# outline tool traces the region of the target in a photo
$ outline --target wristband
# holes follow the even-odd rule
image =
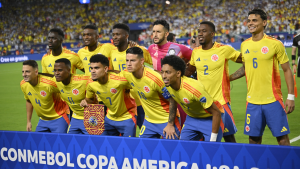
[[[288,94],[288,95],[287,99],[290,100],[294,100],[295,95],[291,94]]]
[[[292,60],[295,60],[296,58],[296,56],[294,55],[292,55]]]
[[[216,142],[218,133],[211,133],[210,141],[212,142]]]
[[[292,66],[296,65],[294,64],[296,63],[292,63]]]

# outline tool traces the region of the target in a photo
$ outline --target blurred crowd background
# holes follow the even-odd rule
[[[153,22],[158,19],[165,19],[170,23],[171,27],[170,32],[174,33],[177,38],[190,37],[197,34],[197,28],[200,22],[206,20],[212,21],[216,26],[216,34],[220,42],[235,42],[241,34],[245,34],[249,33],[247,27],[247,14],[251,9],[260,8],[266,11],[268,15],[268,23],[266,28],[266,32],[287,32],[294,35],[300,28],[300,0],[245,0],[241,1],[231,0],[170,0],[168,5],[165,0],[91,0],[89,5],[80,4],[78,0],[1,0],[2,6],[0,9],[0,55],[9,55],[13,50],[17,54],[22,54],[23,50],[27,49],[34,53],[39,52],[39,48],[32,48],[32,45],[39,44],[46,44],[48,32],[51,28],[57,27],[62,29],[65,33],[65,42],[80,42],[82,39],[81,33],[84,26],[91,23],[96,25],[99,30],[99,40],[111,40],[112,26],[117,23],[132,23]],[[151,44],[152,26],[151,26],[139,34],[137,41],[143,41],[144,44]],[[77,43],[79,48],[81,43]]]

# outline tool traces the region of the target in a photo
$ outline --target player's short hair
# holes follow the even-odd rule
[[[67,67],[71,68],[71,64],[70,60],[69,60],[65,58],[60,58],[62,59],[58,59],[54,62],[57,63],[64,63]]]
[[[132,48],[128,48],[126,51],[126,54],[134,54],[138,55],[138,57],[139,59],[144,58],[143,54],[143,50],[141,48],[137,47],[130,47]]]
[[[128,34],[130,33],[130,29],[129,26],[123,23],[118,23],[114,25],[113,28],[114,29],[121,29],[125,30]]]
[[[100,63],[105,66],[109,67],[109,61],[107,57],[101,54],[95,54],[97,55],[93,55],[90,59],[90,63]]]
[[[156,20],[153,24],[153,26],[158,25],[163,25],[163,26],[167,31],[168,33],[170,28],[170,27],[168,22],[165,20]]]
[[[97,26],[91,24],[89,25],[84,26],[83,30],[86,29],[90,29],[95,30],[98,35],[98,30]]]
[[[200,24],[205,24],[209,26],[214,33],[215,31],[215,26],[212,22],[208,21],[203,21],[199,24],[202,25]]]
[[[182,77],[185,73],[186,65],[184,61],[184,60],[179,57],[175,55],[171,55],[169,56],[165,56],[161,62],[161,67],[166,64],[170,65],[171,66],[177,71],[181,71],[181,75]]]
[[[63,38],[64,38],[64,33],[61,29],[57,28],[52,28],[51,30],[50,28],[49,34],[51,32],[55,32],[56,33]]]
[[[38,69],[38,65],[36,61],[34,60],[27,60],[23,62],[23,65],[28,65],[34,68],[34,69]]]
[[[254,9],[248,12],[248,16],[252,14],[253,14],[257,15],[255,14],[259,15],[261,15],[259,16],[263,19],[261,20],[267,20],[267,15],[265,11],[261,9]]]
[[[173,33],[169,33],[169,35],[167,37],[167,41],[173,41],[173,40],[176,35]]]

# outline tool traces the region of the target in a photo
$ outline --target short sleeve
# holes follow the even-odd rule
[[[78,54],[76,54],[76,62],[75,66],[76,68],[82,70],[80,69],[84,69],[83,63],[82,62]]]
[[[227,47],[226,52],[226,58],[231,60],[235,62],[240,55],[241,53],[237,51],[233,48],[230,46],[225,46]]]
[[[242,62],[245,62],[244,55],[242,54]],[[242,53],[243,50],[243,42],[241,45],[241,49],[240,49]]]
[[[193,50],[190,62],[190,65],[195,66],[194,58],[197,56],[195,56],[196,54],[196,50]]]
[[[49,73],[47,69],[47,65],[45,63],[45,57],[47,54],[43,56],[42,59],[41,63],[42,65],[42,73]]]
[[[283,64],[289,61],[284,45],[280,42],[277,42],[276,45],[276,56],[280,64]]]
[[[143,50],[145,62],[150,65],[153,65],[151,56],[148,50],[144,47],[139,47]]]
[[[22,85],[21,88],[21,89],[24,95],[25,100],[29,100],[28,96],[27,95],[24,90],[26,89],[23,89]]]
[[[86,93],[86,98],[90,98],[88,99],[94,98],[94,94],[95,94],[91,87],[91,83],[93,82],[89,81],[87,82]]]
[[[299,46],[296,38],[294,38],[293,41],[293,45],[291,46],[295,47],[298,47]]]
[[[201,94],[198,98],[195,94],[193,98],[194,99],[197,101],[199,101],[203,108],[206,109],[210,107],[213,103],[214,101],[213,99],[204,88],[203,84],[202,86],[198,86],[197,89],[198,90],[199,90]]]

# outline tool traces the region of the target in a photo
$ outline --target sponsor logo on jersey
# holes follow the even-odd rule
[[[44,97],[48,94],[46,92],[42,90],[41,92],[40,90],[40,95]]]
[[[266,54],[270,51],[269,50],[267,46],[265,46],[261,48],[261,52],[264,54]]]
[[[31,92],[30,92],[26,95],[31,96],[32,96]]]
[[[187,98],[183,98],[184,103],[189,104],[190,102]]]
[[[247,124],[245,128],[246,132],[249,132],[250,130],[250,128]]]
[[[247,49],[245,53],[243,54],[249,54],[250,53],[248,49]]]
[[[206,103],[207,99],[206,101],[206,97],[203,96],[200,100],[200,102],[205,103]]]
[[[111,88],[110,91],[112,94],[116,94],[117,93],[117,89],[113,88]]]
[[[171,94],[172,97],[175,98],[175,95]]]
[[[63,89],[59,92],[64,93]]]
[[[175,55],[176,53],[177,52],[173,49],[169,49],[168,54],[171,55]]]
[[[148,86],[144,86],[144,90],[147,94],[148,93],[150,92],[150,88]]]
[[[199,58],[195,61],[200,61],[200,56]]]
[[[218,55],[214,54],[211,56],[211,60],[215,62],[218,61],[219,58]]]
[[[134,87],[134,83],[133,82],[129,83]]]
[[[288,131],[284,125],[281,131],[282,132]]]
[[[87,57],[86,57],[82,60],[87,60]]]
[[[72,92],[74,95],[78,95],[79,94],[79,90],[77,89],[73,89]]]
[[[101,94],[98,90],[96,94]]]
[[[51,62],[48,66],[48,67],[52,67]]]
[[[115,59],[112,61],[116,61],[116,57]]]

